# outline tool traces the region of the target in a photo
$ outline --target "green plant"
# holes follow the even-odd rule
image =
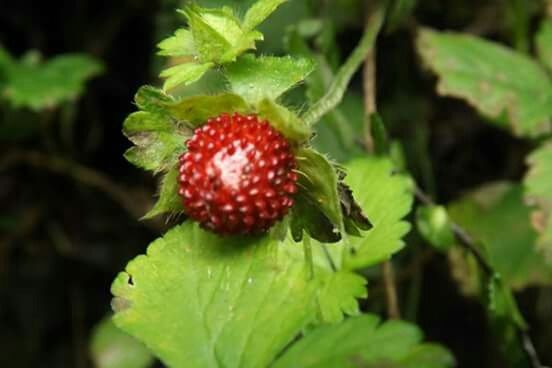
[[[171,57],[174,64],[160,74],[165,80],[162,90],[148,85],[139,90],[134,101],[140,110],[130,115],[124,123],[124,134],[135,144],[124,155],[132,164],[161,176],[159,200],[145,217],[187,215],[179,195],[179,157],[186,154],[186,141],[213,118],[225,114],[255,114],[266,120],[288,141],[297,162],[298,188],[290,214],[264,234],[219,237],[187,218],[149,246],[147,254],[135,258],[112,284],[115,325],[141,341],[167,365],[177,367],[341,367],[370,366],[413,367],[449,367],[455,364],[450,352],[440,346],[421,343],[420,329],[403,321],[380,323],[377,317],[360,313],[359,300],[367,296],[365,269],[382,262],[392,308],[393,297],[389,258],[403,248],[410,225],[404,218],[412,211],[414,197],[425,206],[418,208],[416,222],[419,234],[440,252],[447,254],[462,291],[486,304],[492,328],[514,366],[540,366],[513,292],[531,285],[552,284],[551,260],[539,256],[540,250],[549,257],[552,222],[550,214],[550,133],[552,114],[552,81],[550,77],[549,43],[551,27],[545,19],[536,41],[542,65],[528,56],[474,36],[419,28],[415,47],[425,65],[439,77],[438,93],[466,100],[493,124],[540,147],[529,157],[530,170],[523,184],[498,183],[478,189],[445,207],[435,204],[407,173],[402,145],[389,140],[384,121],[376,111],[369,71],[375,43],[388,15],[388,30],[397,26],[414,6],[412,2],[376,2],[360,42],[340,68],[332,60],[336,36],[316,19],[288,28],[285,45],[291,56],[257,56],[250,52],[264,36],[256,29],[284,0],[258,0],[240,17],[229,7],[210,9],[190,4],[181,11],[189,25],[159,44],[161,55]],[[358,98],[347,91],[349,83],[362,63],[366,63],[364,109],[359,112]],[[210,76],[219,81],[217,90],[190,95],[188,88]],[[302,110],[285,103],[290,90],[301,83]],[[532,210],[523,202],[526,196],[535,210],[533,228],[529,220]],[[511,74],[512,69],[522,71],[522,77]],[[347,112],[347,101],[354,107]],[[319,49],[311,48],[313,39]]]

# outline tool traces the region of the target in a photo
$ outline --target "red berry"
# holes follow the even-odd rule
[[[294,202],[292,197],[297,191],[297,175],[294,171],[296,164],[294,156],[286,139],[265,121],[260,122],[256,115],[243,116],[237,113],[233,115],[225,114],[208,120],[206,124],[195,130],[193,135],[187,142],[188,151],[180,157],[179,193],[182,197],[185,210],[189,217],[199,222],[203,227],[220,234],[248,234],[264,232],[285,216]]]

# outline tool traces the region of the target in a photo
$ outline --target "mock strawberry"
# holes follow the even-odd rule
[[[296,164],[290,145],[282,135],[269,125],[268,121],[260,121],[256,115],[236,115],[223,114],[208,120],[206,124],[195,130],[193,135],[187,142],[188,151],[180,157],[179,193],[182,198],[187,215],[200,223],[203,227],[220,234],[251,234],[265,232],[288,213],[294,202],[292,196],[296,193],[298,176],[294,171]]]

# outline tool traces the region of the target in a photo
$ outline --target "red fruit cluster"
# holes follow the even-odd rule
[[[256,115],[243,116],[237,113],[233,115],[225,114],[208,120],[206,124],[196,130],[191,138],[187,142],[188,151],[180,157],[179,193],[182,197],[187,215],[200,223],[203,227],[220,234],[250,234],[264,232],[285,216],[294,203],[292,196],[297,190],[296,184],[298,177],[294,170],[296,166],[295,158],[286,139],[265,121],[260,122]]]

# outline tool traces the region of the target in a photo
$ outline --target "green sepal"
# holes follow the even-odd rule
[[[212,117],[216,117],[223,113],[246,113],[251,112],[251,109],[245,101],[240,96],[229,93],[221,93],[221,94],[209,96],[205,95],[195,96],[183,98],[166,105],[167,109],[174,118],[185,123],[192,128],[196,128],[200,126]]]
[[[343,216],[341,210],[341,204],[338,192],[338,177],[335,169],[325,156],[310,148],[300,148],[296,154],[299,177],[298,185],[300,190],[293,213],[292,226],[292,232],[296,241],[302,234],[299,229],[303,227],[314,239],[324,242],[332,242],[340,240],[343,228]]]
[[[257,111],[260,117],[269,121],[272,126],[279,131],[282,135],[288,139],[298,143],[306,142],[313,135],[311,128],[305,124],[305,122],[294,113],[285,107],[269,99],[263,99],[257,106]]]
[[[185,127],[174,123],[168,116],[157,113],[145,111],[141,111],[131,114],[125,121],[123,127],[123,132],[128,139],[136,145],[127,150],[124,156],[128,161],[136,166],[144,169],[150,171],[158,172],[167,170],[176,163],[180,154],[184,152],[185,148],[184,142],[191,133],[191,131]]]
[[[166,213],[177,213],[183,211],[183,206],[180,198],[178,194],[179,187],[177,179],[178,179],[179,171],[177,167],[175,166],[166,173],[161,181],[161,186],[158,199],[154,207],[141,219],[150,219],[156,216]]]
[[[290,222],[290,229],[293,240],[297,242],[302,241],[304,231],[313,238],[324,243],[335,243],[340,241],[342,237],[340,232],[336,228],[329,218],[318,208],[316,203],[305,193],[301,191],[295,196],[295,203],[291,211]]]

